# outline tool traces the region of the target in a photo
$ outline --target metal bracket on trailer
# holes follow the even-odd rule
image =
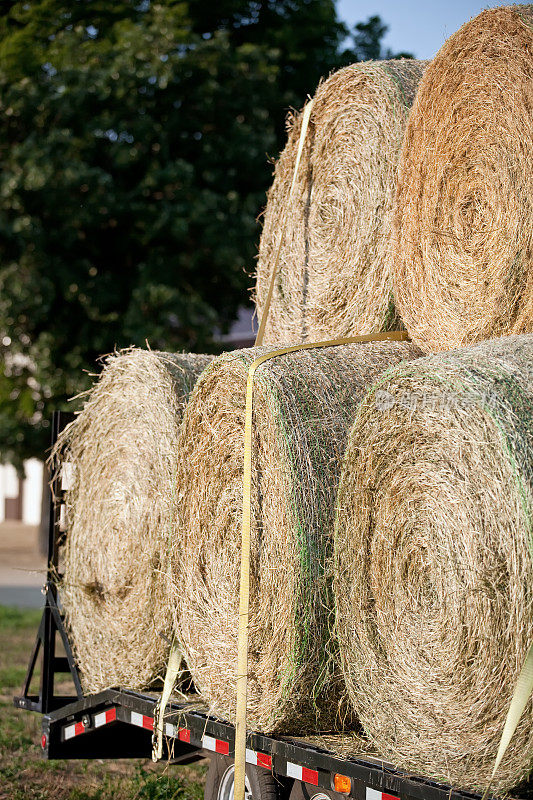
[[[154,719],[155,701],[139,697],[139,702],[131,708],[127,693],[114,689],[109,689],[94,695],[85,697],[43,717],[41,744],[44,756],[49,759],[59,758],[64,759],[95,758],[107,759],[128,758],[148,758],[151,754]],[[197,744],[192,744],[189,738],[177,736],[174,744],[168,737],[168,746],[164,746],[164,758],[173,763],[185,764],[202,759],[204,755]]]
[[[46,583],[44,588],[45,600],[44,609],[21,695],[14,698],[15,707],[47,714],[82,697],[83,693],[77,667],[64,625],[59,603],[57,584],[59,561],[59,548],[64,542],[64,534],[61,528],[61,513],[64,497],[60,476],[54,475],[49,488],[50,496],[48,531],[48,557]],[[53,415],[51,445],[54,446],[60,433],[74,418],[73,413],[55,411]],[[55,679],[57,674],[70,674],[74,684],[76,696],[63,696],[55,694]],[[41,654],[41,673],[39,695],[30,694],[32,681],[40,652]],[[65,653],[64,657],[56,656],[56,634],[59,634]]]

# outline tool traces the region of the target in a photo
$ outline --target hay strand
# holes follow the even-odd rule
[[[279,345],[285,343],[322,340],[399,328],[391,301],[392,293],[386,257],[390,229],[395,172],[407,114],[426,63],[410,60],[354,64],[336,72],[320,85],[316,93],[294,192],[290,194],[302,118],[301,114],[290,117],[288,142],[276,166],[274,182],[269,194],[260,246],[256,285],[256,306],[261,320],[273,269],[278,270],[264,340],[265,344]],[[288,224],[280,224],[287,214]]]
[[[380,756],[400,767],[464,788],[483,790],[489,781],[516,681],[533,636],[533,371],[533,335],[500,338],[465,349],[427,357],[394,369],[379,382],[362,404],[350,435],[340,488],[336,523],[334,586],[341,665],[352,704]],[[500,793],[512,788],[529,772],[533,757],[533,714],[530,700],[493,782],[493,791]]]
[[[174,537],[173,514],[175,500],[178,431],[186,399],[211,356],[171,354],[133,349],[109,356],[99,378],[88,395],[83,410],[59,438],[54,456],[58,468],[64,460],[72,463],[72,484],[67,494],[68,533],[65,549],[61,598],[85,693],[91,693],[116,685],[132,688],[145,688],[164,670],[170,645],[159,633],[171,636],[169,600],[165,578],[169,537]]]
[[[428,352],[451,349],[495,336],[533,331],[533,5],[486,9],[449,38],[425,72],[409,117],[399,165],[391,259],[396,306],[413,340]]]

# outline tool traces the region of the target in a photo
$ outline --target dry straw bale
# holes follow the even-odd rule
[[[348,429],[358,403],[371,382],[392,364],[421,353],[410,343],[388,341],[295,352],[264,363],[257,371],[254,385],[251,564],[248,699],[249,723],[259,730],[293,732],[331,729],[338,722],[341,689],[338,674],[332,675],[327,656],[331,602],[326,570],[332,534],[334,498]],[[178,525],[181,535],[174,540],[173,567],[175,590],[176,631],[194,682],[215,713],[232,720],[235,714],[238,607],[243,489],[243,454],[246,381],[249,365],[268,348],[253,348],[222,356],[211,364],[195,388],[185,413],[180,438]]]
[[[428,351],[451,349],[495,336],[533,331],[533,5],[491,9],[484,11],[448,39],[424,74],[407,126],[400,162],[394,217],[394,231],[391,258],[396,306],[414,341]]]
[[[67,493],[68,526],[61,597],[85,692],[95,692],[115,684],[137,689],[148,685],[164,669],[169,649],[158,633],[170,634],[169,599],[164,576],[169,538],[174,536],[173,511],[176,495],[177,438],[185,401],[211,356],[171,354],[133,349],[107,357],[102,373],[88,395],[83,410],[61,436],[56,449],[56,459],[69,461],[73,466],[72,486]]]
[[[490,776],[514,686],[533,634],[533,570],[532,566],[533,458],[533,334],[492,340],[466,349],[430,356],[394,369],[374,387],[360,407],[347,448],[339,494],[335,536],[335,590],[338,634],[342,666],[353,707],[381,756],[402,767],[466,788],[483,789]],[[533,758],[533,714],[530,702],[500,768],[493,788],[500,792],[514,786],[529,771]]]
[[[342,336],[397,329],[399,325],[393,308],[391,283],[386,256],[391,225],[392,201],[396,168],[407,115],[426,63],[413,60],[393,60],[352,65],[334,73],[317,90],[292,201],[288,203],[301,127],[301,114],[290,118],[288,142],[276,166],[274,182],[269,194],[260,246],[256,286],[256,305],[261,317],[281,236],[283,241],[264,343],[315,341]],[[289,216],[284,230],[284,213]]]

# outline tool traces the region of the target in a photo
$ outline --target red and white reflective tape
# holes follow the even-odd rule
[[[366,787],[366,800],[400,800],[397,796],[376,790]]]
[[[249,749],[246,749],[246,762],[254,765],[262,767],[269,770],[272,770],[272,760],[271,756],[266,754]]]
[[[93,723],[95,728],[100,727],[107,724],[116,721],[117,717],[116,713],[116,709],[117,708],[113,707],[95,715]]]
[[[86,729],[82,721],[67,726],[63,729],[64,740],[68,740],[84,733],[85,733]]]
[[[289,762],[287,762],[287,776],[313,785],[318,786],[318,771]]]
[[[165,723],[165,733],[167,737],[176,738],[181,741],[186,743],[190,743],[191,739],[191,733],[190,729],[185,728],[181,728],[170,723]]]
[[[112,707],[96,714],[93,719],[93,725],[86,727],[82,721],[77,722],[63,728],[63,736],[64,740],[68,740],[89,731],[93,728],[97,728],[110,723],[116,721],[117,717],[117,711],[116,707]]]
[[[229,755],[229,743],[225,741],[213,737],[205,736],[201,740],[203,749],[204,749],[224,755]]]
[[[145,729],[153,732],[154,726],[154,718],[131,711],[131,724]]]

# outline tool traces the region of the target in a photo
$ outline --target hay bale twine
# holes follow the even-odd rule
[[[169,538],[174,537],[173,512],[176,495],[177,438],[185,402],[203,368],[210,362],[211,356],[163,353],[133,349],[109,356],[97,381],[89,393],[82,411],[60,437],[55,450],[56,464],[71,462],[72,480],[66,497],[68,529],[60,594],[85,693],[92,693],[117,684],[133,689],[146,687],[165,669],[169,645],[157,634],[161,631],[168,636],[171,628],[167,585],[164,578]]]
[[[398,367],[378,382],[361,405],[348,444],[339,492],[335,537],[335,574],[336,622],[342,667],[352,704],[370,738],[382,757],[401,767],[465,788],[484,790],[491,773],[514,686],[533,635],[533,371],[533,335],[500,338],[462,350],[431,356]],[[500,793],[517,784],[530,770],[533,754],[533,713],[530,701],[491,789]]]
[[[288,142],[276,166],[273,186],[269,191],[260,246],[256,280],[256,301],[258,316],[262,316],[280,237],[283,241],[264,343],[312,341],[395,329],[399,327],[392,300],[391,280],[386,255],[389,240],[395,173],[406,120],[419,81],[427,63],[413,60],[393,60],[352,65],[332,74],[317,90],[292,201],[288,203],[301,127],[301,114],[290,117]],[[283,221],[285,212],[289,216],[285,227]]]
[[[259,368],[254,382],[252,524],[248,699],[249,723],[259,730],[293,732],[332,729],[347,708],[340,708],[343,692],[338,673],[333,673],[328,655],[331,607],[327,565],[332,534],[334,498],[348,429],[358,403],[371,382],[391,365],[421,352],[410,343],[389,341],[296,352],[266,362]],[[176,633],[196,686],[216,714],[233,721],[235,712],[241,530],[243,493],[243,455],[246,381],[250,363],[268,348],[253,348],[222,356],[212,363],[194,389],[185,413],[180,436],[177,509],[180,537],[175,539],[172,561]]]
[[[412,338],[428,352],[450,349],[499,335],[533,331],[533,5],[505,7],[485,10],[448,39],[424,74],[408,121],[400,162],[395,207],[391,262],[396,306]]]

